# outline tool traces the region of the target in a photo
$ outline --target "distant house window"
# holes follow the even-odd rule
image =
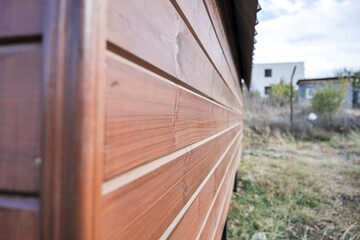
[[[306,87],[305,94],[306,99],[312,99],[316,92],[317,91],[313,88],[307,88]]]
[[[265,77],[272,77],[272,69],[265,69]]]
[[[271,86],[266,86],[265,89],[265,94],[268,95],[270,94],[271,90]]]

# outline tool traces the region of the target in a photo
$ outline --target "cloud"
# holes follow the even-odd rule
[[[305,61],[305,74],[306,78],[332,76],[335,70],[344,67],[360,69],[360,0],[319,0],[315,1],[305,0],[264,0],[260,2],[264,12],[259,14],[260,24],[256,27],[258,34],[256,37],[257,41],[254,60],[255,63],[274,62]]]

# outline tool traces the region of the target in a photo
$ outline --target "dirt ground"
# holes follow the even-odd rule
[[[266,239],[346,239],[350,240],[360,239],[360,134],[354,133],[344,136],[336,135],[329,142],[297,141],[285,136],[269,139],[264,142],[249,141],[250,137],[245,138],[245,146],[242,157],[242,161],[239,171],[239,186],[238,193],[233,196],[232,202],[229,213],[229,234],[231,239],[256,239],[256,236],[266,235]]]

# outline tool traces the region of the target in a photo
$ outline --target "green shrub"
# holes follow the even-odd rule
[[[318,87],[315,94],[314,95],[312,101],[312,106],[315,111],[322,113],[327,113],[331,114],[337,112],[339,108],[343,105],[345,95],[347,91],[348,84],[345,80],[341,80],[340,86],[338,88],[334,88],[332,84],[327,84],[322,87]]]
[[[280,105],[284,105],[282,104],[289,102],[290,98],[291,89],[289,88],[291,87],[290,83],[286,85],[282,79],[279,84],[271,84],[271,87],[269,99],[272,103],[279,103]],[[293,90],[293,100],[296,100],[298,95],[298,91]]]

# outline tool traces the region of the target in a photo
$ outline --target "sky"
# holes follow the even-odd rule
[[[336,70],[346,67],[353,70],[360,70],[360,0],[258,0],[262,8],[258,15],[259,24],[255,27],[258,33],[255,37],[257,41],[254,59],[254,63],[265,63],[294,62],[301,61],[305,62],[305,78],[327,77],[334,76]]]

